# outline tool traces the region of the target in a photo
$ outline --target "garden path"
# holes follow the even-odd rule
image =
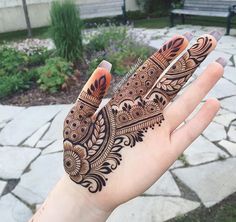
[[[165,174],[148,190],[142,195],[117,208],[108,220],[110,222],[130,221],[137,222],[162,222],[194,210],[201,206],[210,207],[220,202],[225,198],[236,192],[236,73],[236,30],[232,30],[232,36],[222,36],[216,50],[204,62],[188,83],[192,82],[209,62],[221,56],[229,60],[224,76],[206,98],[215,97],[221,101],[221,108],[214,120],[198,139],[186,150],[181,158],[175,162]],[[24,222],[29,219],[37,206],[42,203],[44,199],[63,173],[62,160],[62,127],[64,118],[72,105],[58,105],[27,107],[0,106],[0,208],[1,222]],[[176,33],[182,33],[193,30],[196,36],[214,29],[214,27],[205,27],[182,25],[173,28],[155,29],[134,29],[138,33],[144,33],[146,39],[152,47],[158,48],[162,43]]]

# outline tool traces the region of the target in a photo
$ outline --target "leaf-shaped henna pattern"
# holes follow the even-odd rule
[[[106,186],[108,179],[108,175],[116,169],[120,164],[122,160],[121,151],[124,147],[134,147],[138,142],[142,142],[146,133],[149,128],[153,129],[156,124],[160,125],[164,119],[162,112],[164,108],[177,93],[203,59],[204,59],[211,49],[211,38],[202,37],[198,41],[176,64],[160,81],[156,83],[157,79],[168,66],[173,59],[182,51],[187,44],[187,40],[183,37],[177,36],[167,43],[157,52],[146,61],[129,79],[114,96],[105,107],[102,108],[98,113],[94,114],[97,109],[102,98],[106,91],[108,79],[107,74],[99,74],[81,93],[75,105],[65,119],[64,128],[64,166],[66,171],[72,180],[86,188],[93,193],[100,191]]]
[[[217,39],[210,35],[205,35],[200,37],[194,45],[189,49],[187,51],[167,72],[156,84],[151,91],[147,94],[146,99],[151,100],[158,98],[166,101],[165,105],[169,104],[166,102],[173,99],[188,80],[199,66],[204,60],[211,51],[215,48]]]

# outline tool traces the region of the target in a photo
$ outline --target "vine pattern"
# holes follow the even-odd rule
[[[145,62],[138,69],[120,89],[109,102],[107,105],[94,115],[106,90],[106,75],[104,75],[94,81],[89,88],[81,93],[78,100],[66,118],[64,125],[64,166],[66,171],[72,180],[86,188],[93,193],[99,192],[106,186],[108,179],[107,175],[113,172],[121,163],[122,159],[121,150],[125,147],[134,147],[138,142],[142,142],[148,129],[154,129],[155,125],[160,125],[164,119],[162,112],[164,108],[176,95],[192,74],[213,48],[212,43],[213,37],[209,36],[199,37],[196,43],[181,57],[159,81],[157,81],[161,74],[170,63],[183,49],[184,38],[177,37],[168,42]]]

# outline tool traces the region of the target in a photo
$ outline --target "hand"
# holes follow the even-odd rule
[[[196,115],[184,125],[180,126],[192,112],[222,75],[225,60],[221,58],[210,64],[199,78],[174,102],[170,103],[201,63],[216,46],[219,35],[218,31],[213,33],[201,36],[193,46],[189,49],[164,73],[170,64],[187,46],[192,34],[177,35],[167,42],[138,69],[120,88],[106,106],[97,112],[99,105],[109,86],[111,78],[110,71],[111,65],[104,61],[94,72],[79,96],[77,101],[65,120],[64,129],[64,166],[72,181],[75,182],[72,186],[96,206],[105,211],[111,211],[120,204],[141,194],[153,184],[191,143],[196,139],[212,120],[219,108],[219,102],[215,99],[208,100]]]

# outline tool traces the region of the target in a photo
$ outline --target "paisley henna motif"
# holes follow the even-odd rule
[[[106,91],[110,81],[110,74],[104,69],[96,70],[80,95],[75,105],[65,119],[64,128],[64,166],[66,171],[72,180],[86,188],[93,193],[101,191],[106,184],[108,179],[107,175],[114,171],[120,164],[122,160],[120,152],[125,146],[134,147],[137,142],[143,141],[144,136],[149,128],[153,128],[157,123],[159,126],[164,119],[162,112],[164,108],[169,102],[179,91],[202,61],[206,58],[207,54],[213,49],[212,45],[213,37],[207,35],[198,39],[197,43],[190,48],[171,68],[164,77],[157,81],[161,74],[186,46],[188,42],[183,36],[177,36],[168,42],[145,62],[129,79],[114,96],[104,108],[94,115]]]

